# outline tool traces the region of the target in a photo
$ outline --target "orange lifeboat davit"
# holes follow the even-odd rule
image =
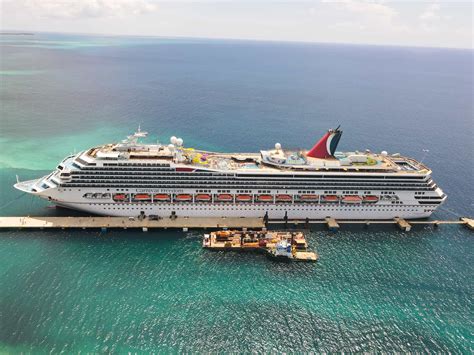
[[[379,197],[374,195],[366,195],[365,197],[364,195],[362,202],[365,203],[375,203],[379,201]]]
[[[180,202],[187,202],[192,200],[192,195],[188,194],[179,194],[175,196],[175,201]]]
[[[299,197],[300,201],[307,202],[317,202],[319,200],[319,196],[318,195],[310,194],[304,194]]]
[[[198,194],[195,196],[195,200],[201,202],[207,202],[211,201],[211,195],[207,194]]]
[[[287,194],[278,194],[280,195],[276,195],[276,201],[279,202],[292,202],[292,196]]]
[[[339,201],[339,197],[336,195],[324,195],[326,196],[321,196],[321,200],[322,202],[331,203],[337,203]]]
[[[252,200],[252,196],[247,194],[240,194],[236,196],[236,200],[239,202],[251,202]]]
[[[120,193],[118,194],[114,194],[113,196],[113,200],[117,202],[123,202],[128,201],[128,194],[124,194]]]
[[[271,195],[266,194],[264,195],[258,195],[257,197],[257,201],[262,202],[273,202],[273,196]]]
[[[170,197],[171,198],[169,194],[156,194],[153,196],[153,200],[156,201],[170,201]]]
[[[362,202],[362,198],[360,196],[356,195],[347,195],[342,198],[342,202],[348,204],[358,204]]]
[[[151,195],[147,194],[134,194],[133,196],[133,200],[136,201],[151,201]]]
[[[233,196],[230,194],[221,194],[217,195],[217,201],[224,202],[232,202],[233,200]]]

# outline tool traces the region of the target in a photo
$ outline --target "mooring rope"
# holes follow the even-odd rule
[[[7,207],[18,200],[23,197],[28,193],[25,192],[16,198],[1,206],[0,205],[0,210]]]
[[[439,210],[446,212],[454,216],[458,217],[459,215],[459,213],[457,213],[453,210],[445,207],[444,206],[440,206]]]

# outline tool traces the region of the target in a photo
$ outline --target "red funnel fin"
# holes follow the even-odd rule
[[[338,126],[338,128],[329,130],[313,147],[307,154],[308,157],[319,158],[323,159],[333,156],[335,152],[341,136],[343,131],[340,131]]]
[[[327,150],[327,141],[330,136],[330,131],[328,131],[313,147],[307,154],[308,157],[319,158],[326,158],[329,156]]]

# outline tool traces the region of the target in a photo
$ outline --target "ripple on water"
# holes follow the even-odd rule
[[[7,320],[0,334],[2,343],[11,347],[31,344],[31,348],[52,351],[297,351],[369,351],[375,349],[383,351],[465,351],[471,344],[472,321],[467,310],[471,305],[472,284],[464,276],[470,253],[463,258],[438,255],[438,246],[443,240],[464,254],[463,242],[471,243],[463,229],[447,228],[451,235],[423,230],[407,234],[395,231],[342,231],[331,237],[326,231],[313,231],[309,237],[322,259],[318,264],[276,263],[259,254],[212,252],[200,249],[200,233],[163,232],[147,234],[121,231],[105,233],[86,232],[4,232],[0,241],[6,267],[2,275],[3,292],[1,307],[3,318]]]

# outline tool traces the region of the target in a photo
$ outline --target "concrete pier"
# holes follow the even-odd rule
[[[165,218],[156,220],[122,217],[98,217],[0,217],[0,229],[98,229],[104,232],[110,229],[139,229],[145,232],[154,229],[180,229],[184,231],[191,229],[223,229],[227,228],[240,229],[246,228],[253,229],[261,229],[265,228],[264,218],[242,218],[230,217],[224,218],[202,217],[187,217]],[[344,224],[362,224],[367,227],[380,224],[393,224],[405,231],[409,231],[415,225],[430,225],[437,227],[444,225],[463,225],[474,231],[474,218],[463,217],[458,220],[407,220],[398,218],[391,220],[339,220],[329,217],[325,219],[271,219],[267,220],[267,225],[283,224],[287,223],[294,226],[303,225],[307,227],[313,224],[326,224],[329,230],[336,231]]]
[[[335,231],[339,229],[342,224],[351,224],[355,225],[359,224],[363,224],[367,227],[374,225],[394,224],[404,231],[410,231],[413,225],[433,225],[434,227],[438,227],[442,225],[463,225],[472,230],[474,230],[474,219],[465,217],[462,217],[458,220],[408,220],[397,218],[390,220],[337,220],[330,217],[323,219],[306,219],[304,220],[288,219],[287,222],[292,223],[296,226],[303,223],[307,225],[314,224],[326,224],[330,230]],[[286,220],[274,219],[269,219],[267,224],[284,224]]]
[[[259,218],[194,218],[178,217],[174,219],[169,218],[165,218],[158,220],[150,220],[146,218],[141,220],[137,218],[133,219],[125,217],[0,217],[0,229],[95,229],[101,229],[104,233],[108,229],[140,229],[145,232],[151,229],[156,229],[177,228],[185,230],[192,228],[202,229],[209,228],[242,228],[246,227],[256,229],[260,229],[265,227],[263,219]]]

